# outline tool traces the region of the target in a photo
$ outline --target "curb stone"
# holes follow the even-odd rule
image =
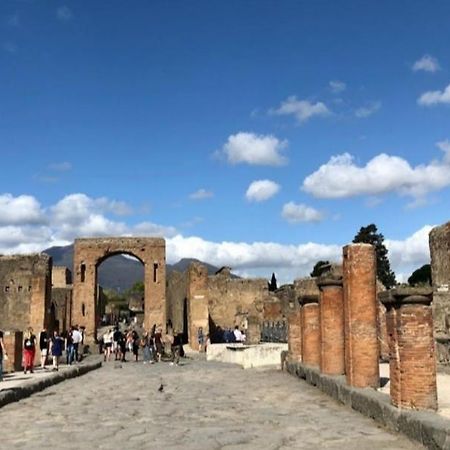
[[[102,366],[102,362],[87,362],[81,365],[68,368],[63,371],[52,374],[48,377],[41,379],[34,380],[26,385],[0,391],[0,408],[4,406],[28,397],[49,387],[55,385],[68,379],[74,378],[85,374]]]
[[[432,412],[424,411],[413,411],[396,408],[391,404],[388,396],[370,388],[355,388],[347,385],[344,376],[332,376],[321,374],[318,369],[306,366],[300,363],[287,361],[285,365],[287,372],[304,380],[341,403],[376,421],[391,431],[402,433],[411,439],[417,441],[429,449],[436,450],[441,449],[450,450],[450,421]]]

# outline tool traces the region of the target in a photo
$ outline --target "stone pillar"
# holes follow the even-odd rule
[[[301,318],[302,312],[301,307],[297,307],[297,309],[291,311],[288,317],[288,342],[289,358],[291,361],[300,362],[302,361],[302,337]]]
[[[381,299],[387,308],[387,325],[390,338],[389,346],[390,350],[390,394],[392,404],[400,408],[437,410],[436,358],[433,334],[432,299],[432,288],[399,287],[381,294]]]
[[[4,362],[4,371],[7,372],[22,371],[22,357],[23,337],[23,333],[20,331],[6,331],[3,338],[6,351],[8,355],[8,360]]]
[[[321,350],[320,359],[320,371],[325,374],[332,375],[342,375],[345,371],[344,346],[344,323],[343,300],[343,291],[342,278],[335,278],[324,275],[317,280],[317,284],[321,292],[319,303],[320,317]]]
[[[301,324],[302,356],[302,362],[307,365],[312,366],[319,366],[320,360],[320,337],[318,296],[313,295],[309,296],[303,296],[299,299],[302,305],[302,312],[301,316],[302,320]]]
[[[187,295],[188,301],[188,315],[189,343],[191,348],[195,350],[199,350],[198,339],[198,331],[200,327],[202,328],[205,341],[206,341],[206,337],[209,332],[209,314],[207,293],[208,273],[206,266],[199,263],[192,263],[189,267]]]
[[[246,344],[253,345],[258,345],[261,341],[261,325],[260,320],[257,316],[251,315],[247,319],[247,325]]]
[[[379,349],[377,331],[376,265],[375,248],[369,244],[351,244],[344,247],[343,252],[344,323],[345,337],[345,371],[348,385],[358,387],[379,387]]]

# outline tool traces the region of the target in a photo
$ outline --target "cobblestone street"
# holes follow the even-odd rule
[[[380,428],[372,421],[338,404],[302,381],[279,371],[244,370],[236,366],[202,361],[186,360],[179,366],[171,366],[166,363],[146,365],[129,362],[122,365],[112,362],[79,378],[66,381],[31,397],[0,409],[1,436],[0,448],[53,449],[95,448],[108,449],[239,449],[314,449],[318,448],[341,449],[405,449],[422,448],[399,435],[392,434]]]

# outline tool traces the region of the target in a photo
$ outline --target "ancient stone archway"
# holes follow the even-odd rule
[[[90,238],[76,239],[74,246],[74,267],[72,319],[72,323],[85,327],[87,341],[91,342],[96,339],[96,333],[98,322],[96,311],[97,270],[102,261],[111,256],[118,254],[127,254],[135,257],[141,261],[144,266],[145,299],[144,318],[144,327],[149,330],[155,323],[157,327],[161,327],[165,324],[166,316],[166,303],[165,292],[166,276],[165,253],[165,240],[161,238],[136,238],[125,237],[121,238]]]

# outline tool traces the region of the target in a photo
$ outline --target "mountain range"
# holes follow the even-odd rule
[[[108,258],[99,266],[98,273],[98,282],[104,288],[113,289],[119,292],[122,292],[128,289],[137,281],[143,281],[144,273],[144,266],[138,261],[122,255],[116,255]],[[74,244],[66,246],[52,247],[43,251],[52,257],[53,265],[58,266],[66,266],[73,272],[73,256]],[[166,273],[169,274],[173,271],[184,272],[192,262],[200,262],[206,266],[209,274],[214,274],[220,269],[212,265],[193,258],[184,258],[173,264],[166,264]]]

